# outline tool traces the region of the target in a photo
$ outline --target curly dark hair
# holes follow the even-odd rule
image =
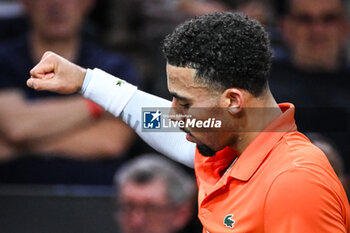
[[[267,33],[261,24],[241,14],[240,13],[218,13],[203,15],[187,21],[176,28],[172,34],[166,36],[163,45],[163,51],[168,63],[173,66],[186,67],[196,69],[196,76],[197,80],[208,84],[210,86],[222,90],[233,87],[241,88],[248,91],[255,96],[259,96],[266,88],[270,69],[272,56],[269,39]]]

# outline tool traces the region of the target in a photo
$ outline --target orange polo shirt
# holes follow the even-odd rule
[[[199,190],[198,200],[199,210],[198,216],[204,228],[203,233],[223,233],[227,232],[254,233],[260,232],[269,233],[327,233],[350,232],[349,220],[350,216],[349,204],[344,189],[323,152],[316,147],[302,134],[297,131],[294,119],[294,106],[290,104],[280,104],[280,108],[284,110],[283,114],[270,123],[249,145],[237,159],[233,166],[229,168],[236,156],[234,152],[228,148],[219,152],[213,157],[204,157],[197,151],[195,157],[195,169]]]

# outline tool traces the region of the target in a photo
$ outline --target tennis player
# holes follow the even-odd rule
[[[350,212],[348,200],[341,184],[324,154],[303,135],[297,131],[294,119],[294,107],[291,103],[277,104],[268,88],[268,80],[271,58],[271,52],[267,33],[259,23],[239,14],[231,13],[216,13],[198,17],[188,21],[177,27],[174,32],[165,38],[163,49],[167,62],[168,89],[174,98],[171,102],[143,92],[122,80],[97,69],[91,70],[80,67],[51,52],[45,53],[40,63],[31,70],[27,85],[37,90],[46,90],[64,93],[80,92],[86,97],[97,103],[116,116],[121,116],[147,142],[162,153],[195,169],[199,190],[198,198],[199,218],[204,227],[203,232],[218,233],[228,232],[303,233],[318,232],[341,233],[350,232],[349,216]],[[170,107],[174,107],[179,114],[196,116],[195,108],[220,108],[225,110],[218,116],[224,125],[229,125],[231,130],[222,130],[210,131],[196,130],[192,127],[182,127],[183,133],[169,132],[159,133],[143,133],[141,123],[141,107]],[[257,117],[252,108],[267,109],[272,111],[261,111]],[[181,117],[173,120],[185,120]]]

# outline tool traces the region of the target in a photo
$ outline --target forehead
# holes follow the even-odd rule
[[[168,83],[176,86],[181,84],[187,87],[191,87],[193,85],[195,76],[196,74],[196,70],[191,68],[180,67],[174,66],[167,64],[166,69],[167,71]]]
[[[194,96],[199,94],[203,95],[209,95],[209,90],[208,85],[205,84],[200,82],[196,81],[195,76],[196,78],[196,70],[192,68],[178,67],[167,64],[167,68],[166,66],[167,71],[168,87],[170,93],[174,93],[178,95],[186,98],[190,98]]]
[[[325,12],[341,12],[343,7],[342,4],[341,0],[290,0],[290,11],[293,13],[304,13],[317,14]]]
[[[138,203],[161,203],[166,202],[167,196],[166,189],[166,185],[165,185],[163,180],[160,179],[156,179],[148,183],[143,184],[139,184],[134,182],[127,182],[123,185],[119,195],[121,200],[126,201]]]

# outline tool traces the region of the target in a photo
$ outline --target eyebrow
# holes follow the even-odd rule
[[[180,97],[177,93],[173,92],[170,92],[170,93],[174,98],[184,101],[189,101],[189,99],[185,97],[181,96]]]

